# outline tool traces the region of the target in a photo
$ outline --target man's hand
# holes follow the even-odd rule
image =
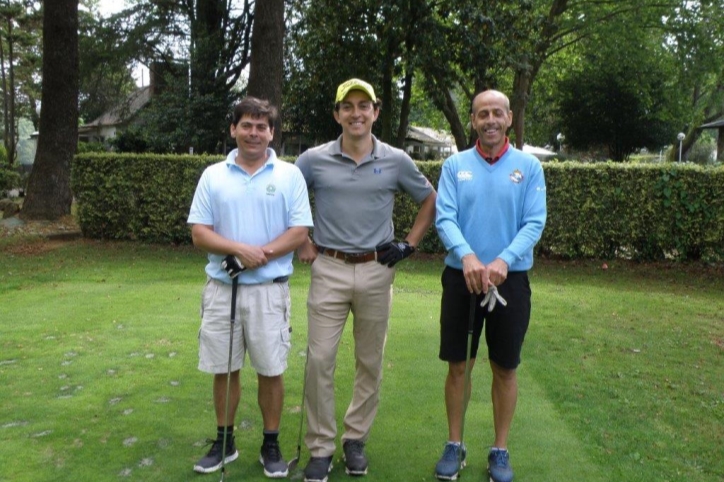
[[[302,263],[307,264],[312,264],[316,259],[319,253],[316,247],[310,238],[306,238],[308,239],[297,248],[297,254],[298,258]]]
[[[406,241],[402,242],[393,241],[393,242],[384,244],[377,247],[375,251],[379,252],[377,261],[381,264],[386,265],[391,268],[397,263],[413,254],[416,249]]]
[[[490,283],[496,286],[499,286],[505,282],[507,278],[508,271],[508,267],[507,263],[500,258],[496,258],[496,259],[487,265],[489,276]]]
[[[488,268],[483,264],[480,261],[474,253],[470,253],[462,257],[463,273],[468,291],[476,294],[487,293],[490,285]]]
[[[221,261],[221,267],[226,271],[230,278],[234,278],[239,275],[242,271],[246,270],[246,267],[242,265],[241,261],[236,257],[232,255],[228,255]]]

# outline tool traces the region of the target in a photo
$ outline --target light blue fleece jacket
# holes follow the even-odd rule
[[[444,162],[439,182],[436,206],[436,229],[448,253],[444,263],[450,267],[462,269],[462,257],[474,252],[481,262],[487,265],[498,257],[507,263],[510,271],[526,271],[533,266],[533,248],[542,235],[546,219],[546,190],[543,169],[538,159],[511,146],[505,154],[493,165],[487,164],[474,147],[453,155]]]

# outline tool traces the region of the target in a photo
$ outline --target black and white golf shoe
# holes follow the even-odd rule
[[[211,448],[208,453],[195,464],[193,470],[198,473],[211,473],[220,469],[222,465],[222,455],[223,439],[212,440],[210,439],[207,441],[212,444]],[[239,455],[234,443],[234,436],[231,436],[227,441],[225,455],[225,465],[237,459]]]

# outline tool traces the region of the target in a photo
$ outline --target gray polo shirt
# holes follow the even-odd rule
[[[295,161],[306,180],[309,191],[314,193],[315,210],[314,221],[314,241],[317,245],[346,252],[357,253],[372,251],[377,246],[394,240],[394,228],[392,219],[395,193],[400,190],[406,192],[419,204],[433,192],[433,187],[418,169],[412,159],[403,151],[379,141],[373,136],[373,152],[358,165],[352,158],[341,152],[341,136],[336,140],[306,151]]]

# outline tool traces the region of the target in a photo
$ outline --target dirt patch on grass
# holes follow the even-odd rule
[[[74,217],[69,215],[54,221],[21,220],[17,218],[0,219],[0,251],[6,252],[17,255],[31,255],[51,251],[69,242],[79,239],[81,235],[80,229]]]

